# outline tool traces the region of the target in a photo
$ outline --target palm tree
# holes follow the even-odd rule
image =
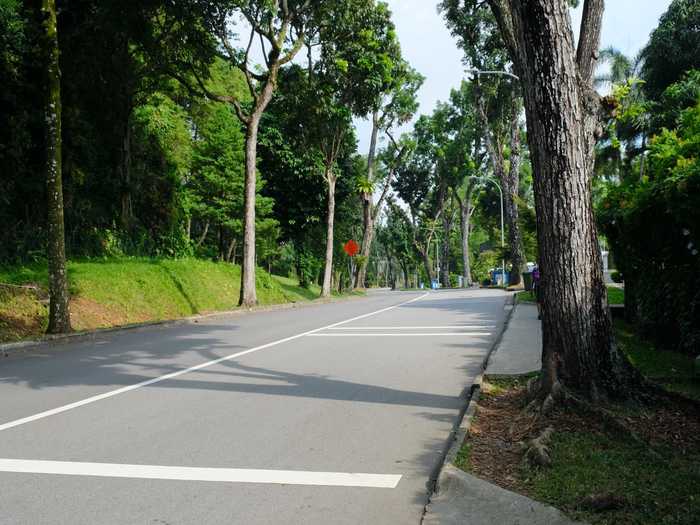
[[[621,84],[638,77],[642,62],[641,52],[633,57],[629,57],[613,46],[610,46],[601,50],[599,56],[599,65],[605,65],[609,66],[609,71],[596,76],[594,81],[595,87],[608,87],[617,84]]]

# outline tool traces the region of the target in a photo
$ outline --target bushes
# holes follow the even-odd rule
[[[679,128],[673,131],[665,130],[652,140],[649,150],[649,175],[641,182],[628,183],[611,189],[600,210],[601,225],[612,246],[619,268],[625,277],[627,314],[634,320],[645,334],[663,346],[691,353],[700,348],[700,291],[698,280],[700,273],[700,149],[700,104],[683,112]]]

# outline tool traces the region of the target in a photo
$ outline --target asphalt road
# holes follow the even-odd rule
[[[7,524],[419,524],[427,498],[428,486],[465,399],[459,397],[470,386],[503,323],[505,295],[500,291],[474,290],[419,293],[383,293],[361,299],[295,309],[211,318],[192,324],[103,334],[97,339],[58,345],[0,361],[0,524]]]

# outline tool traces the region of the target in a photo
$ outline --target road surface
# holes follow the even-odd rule
[[[270,312],[209,318],[193,324],[109,333],[92,340],[62,344],[0,361],[0,524],[7,524],[416,524],[420,523],[430,482],[464,402],[464,395],[503,324],[505,295],[496,290],[417,292],[380,293],[363,299]]]

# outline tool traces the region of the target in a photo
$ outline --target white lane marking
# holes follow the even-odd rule
[[[0,425],[0,432],[12,428],[61,413],[147,386],[177,377],[195,371],[278,345],[313,334],[319,331],[335,327],[347,323],[373,316],[417,301],[430,294],[426,293],[410,300],[385,308],[349,319],[311,330],[226,356],[184,369],[100,394],[72,403],[9,422]]]
[[[447,332],[433,333],[414,333],[409,333],[320,333],[308,334],[309,337],[370,337],[387,336],[400,337],[423,336],[486,336],[491,335],[491,332],[453,332],[445,333]]]
[[[300,471],[224,468],[210,468],[144,465],[57,461],[12,459],[0,459],[0,472],[103,477],[218,482],[329,486],[383,488],[393,489],[397,486],[402,476],[377,474],[357,473]]]
[[[448,326],[444,325],[442,326],[392,326],[378,327],[374,326],[354,327],[339,327],[329,328],[329,330],[341,330],[345,331],[348,330],[403,330],[426,329],[442,329],[446,330],[451,329],[471,329],[475,330],[484,329],[495,328],[495,325],[452,325]]]

